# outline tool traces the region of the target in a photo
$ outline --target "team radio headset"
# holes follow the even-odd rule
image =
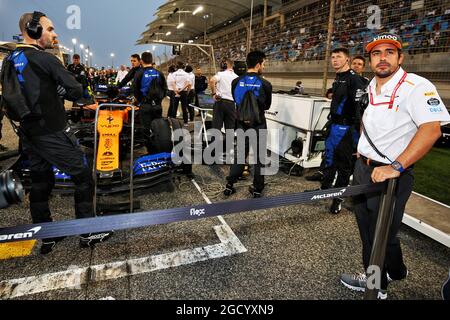
[[[43,30],[43,28],[39,21],[41,17],[45,17],[46,16],[43,12],[34,11],[33,14],[32,20],[26,24],[25,28],[27,33],[29,37],[35,40],[37,40],[41,38]]]

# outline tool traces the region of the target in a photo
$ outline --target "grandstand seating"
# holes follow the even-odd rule
[[[412,55],[416,54],[448,51],[450,46],[450,1],[424,0],[423,8],[411,9],[412,4],[417,5],[411,0],[369,0],[365,1],[351,0],[337,0],[334,23],[334,32],[332,36],[332,48],[344,46],[349,48],[351,55],[364,54],[364,44],[373,36],[381,31],[390,31],[398,34],[403,38],[405,52]],[[323,60],[325,56],[329,9],[329,1],[320,0],[305,6],[303,1],[285,1],[280,11],[285,14],[285,23],[282,27],[277,19],[263,28],[261,15],[254,16],[251,48],[263,50],[267,55],[270,61],[300,61]],[[237,60],[243,60],[246,54],[247,32],[242,22],[238,21],[208,35],[207,38],[214,47],[216,59],[220,60],[224,56]],[[381,24],[380,29],[371,29],[367,28],[367,22],[372,13],[366,13],[369,5],[378,5],[381,10]],[[206,56],[195,50],[184,49],[182,54],[188,62],[201,65],[208,62]]]

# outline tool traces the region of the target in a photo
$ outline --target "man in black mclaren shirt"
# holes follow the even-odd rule
[[[18,45],[12,56],[22,91],[33,113],[20,122],[20,131],[24,151],[29,157],[32,184],[30,194],[30,209],[33,223],[52,222],[48,200],[55,182],[53,166],[70,175],[75,185],[75,213],[77,218],[86,218],[94,216],[93,205],[93,181],[91,171],[75,137],[68,132],[64,106],[61,97],[71,100],[78,100],[82,95],[82,87],[55,56],[43,50],[52,48],[57,37],[52,22],[43,14],[39,12],[23,14],[19,22],[20,29],[24,38],[24,45]],[[80,247],[89,247],[110,237],[112,232],[81,234],[80,239]],[[53,250],[57,242],[64,238],[58,238],[43,239],[41,253],[46,254]]]

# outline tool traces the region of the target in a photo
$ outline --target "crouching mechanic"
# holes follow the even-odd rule
[[[141,57],[142,67],[141,69],[137,71],[134,80],[134,95],[140,106],[140,110],[139,111],[142,124],[144,128],[149,129],[152,121],[157,118],[162,118],[162,101],[167,93],[167,84],[164,75],[159,71],[152,67],[153,59],[152,54],[148,52],[144,52]]]
[[[386,299],[388,282],[405,278],[408,272],[403,260],[400,242],[397,236],[402,220],[405,207],[413,188],[413,165],[427,154],[441,134],[440,126],[450,122],[450,116],[435,87],[430,81],[415,74],[407,73],[401,66],[404,60],[400,38],[392,34],[383,34],[374,38],[366,47],[369,57],[370,66],[375,75],[368,87],[369,102],[362,119],[363,132],[359,141],[358,148],[359,157],[355,167],[353,184],[358,185],[381,182],[393,178],[398,178],[397,188],[394,195],[395,204],[392,223],[390,227],[385,255],[385,262],[382,268],[378,298]],[[363,263],[365,272],[369,266],[380,201],[380,193],[355,196],[354,201],[356,218],[362,242]],[[353,290],[364,291],[366,286],[366,272],[354,275],[342,274],[341,281],[345,286]]]
[[[52,166],[70,175],[75,185],[75,214],[77,218],[86,218],[94,216],[93,205],[93,183],[92,174],[85,157],[79,146],[75,137],[68,132],[64,106],[60,96],[73,101],[78,99],[83,95],[82,87],[55,56],[43,50],[52,48],[57,37],[51,20],[39,12],[23,14],[19,22],[19,26],[24,38],[24,45],[18,45],[12,55],[23,93],[29,104],[32,113],[19,123],[24,152],[28,155],[30,161],[31,189],[29,197],[30,201],[30,209],[33,223],[52,222],[49,206],[49,197],[55,182]],[[89,247],[105,240],[111,236],[112,232],[94,233],[80,235],[80,246]],[[58,241],[62,241],[63,237],[43,239],[40,253],[46,254],[52,251]]]

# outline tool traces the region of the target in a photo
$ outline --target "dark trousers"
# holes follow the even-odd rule
[[[2,123],[4,116],[4,112],[0,107],[0,141],[2,137],[2,128],[3,124]]]
[[[188,123],[188,96],[188,92],[186,91],[181,91],[179,97],[174,96],[174,104],[171,106],[173,110],[169,110],[169,117],[174,118],[176,118],[179,102],[181,101],[182,108],[183,118],[185,124]]]
[[[345,126],[332,124],[330,134],[326,140],[325,161],[324,179],[323,179],[321,188],[326,189],[331,188],[336,174],[337,172],[337,178],[334,187],[343,187],[348,186],[350,177],[353,169],[352,159],[353,149],[353,137],[352,132],[353,128],[350,126]]]
[[[261,174],[262,163],[260,155],[262,149],[265,155],[266,149],[266,140],[261,134],[259,130],[267,127],[263,125],[256,129],[256,134],[258,143],[257,148],[259,150],[252,150],[255,152],[257,151],[256,160],[256,164],[254,164],[254,174],[253,185],[256,191],[261,192],[264,188],[264,175]],[[232,185],[237,182],[240,177],[242,177],[245,167],[245,163],[239,164],[237,162],[239,159],[239,152],[245,151],[244,159],[247,159],[250,149],[248,138],[246,138],[245,145],[245,150],[241,150],[237,149],[235,156],[235,164],[231,165],[230,172],[229,176],[226,178],[228,183]],[[247,130],[239,125],[237,125],[237,129],[244,129],[245,132]],[[262,139],[259,138],[262,137]]]
[[[54,166],[63,172],[70,175],[75,185],[75,210],[76,218],[85,218],[94,216],[93,205],[94,184],[91,171],[88,165],[84,154],[80,148],[76,139],[73,135],[62,131],[39,136],[35,136],[29,135],[23,138],[23,147],[24,153],[28,155],[30,162],[31,180],[32,182],[30,194],[30,209],[33,223],[40,223],[52,221],[48,200],[55,182],[52,166]]]
[[[142,126],[146,129],[150,129],[151,123],[154,119],[161,118],[162,116],[162,108],[160,104],[152,105],[154,104],[143,103],[145,104],[141,104],[139,109],[140,119]]]
[[[227,129],[234,129],[236,125],[236,109],[235,104],[233,101],[222,99],[219,100],[214,103],[213,111],[212,128],[216,129],[221,130],[223,125]]]
[[[174,91],[170,90],[169,90],[167,95],[169,98],[169,106],[167,114],[167,117],[172,117],[172,113],[173,113],[174,106],[173,106],[175,102],[174,99],[175,95]]]
[[[236,125],[236,109],[234,101],[220,99],[214,103],[213,111],[212,128],[219,130],[224,126],[226,130],[229,129],[235,129]],[[226,145],[226,141],[223,138],[223,143],[225,152],[229,152],[225,149]]]
[[[386,272],[388,272],[391,278],[398,280],[405,277],[407,270],[403,260],[400,242],[397,236],[402,220],[406,204],[412,192],[414,178],[412,170],[406,170],[399,178],[395,196],[395,204],[392,223],[389,231],[384,268],[382,271],[381,285],[381,289],[387,289],[387,279]],[[356,217],[362,243],[362,248],[363,264],[366,271],[369,266],[374,237],[380,202],[380,193],[366,194],[355,196],[353,200]],[[353,181],[353,185],[358,185],[371,183],[371,175],[374,168],[365,164],[360,157],[356,163]]]
[[[194,121],[195,115],[195,111],[191,104],[194,104],[195,99],[196,95],[194,90],[190,90],[188,94],[188,107],[189,119],[190,121]]]

